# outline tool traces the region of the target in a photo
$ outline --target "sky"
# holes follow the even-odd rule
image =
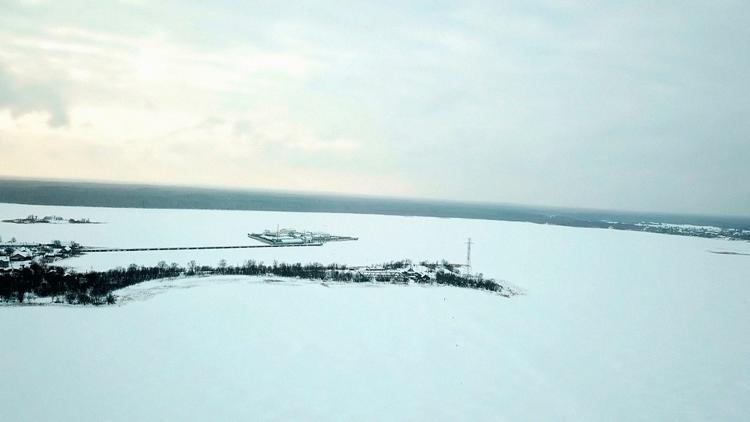
[[[625,210],[750,215],[750,3],[746,1],[410,1],[221,1],[201,2],[0,0],[0,176],[324,192]]]

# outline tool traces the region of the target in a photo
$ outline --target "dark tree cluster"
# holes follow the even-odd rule
[[[117,268],[102,272],[94,271],[79,273],[55,266],[43,266],[37,263],[33,263],[27,267],[0,275],[0,300],[23,303],[26,294],[30,293],[40,297],[52,297],[55,302],[74,304],[92,305],[111,304],[116,302],[111,292],[120,288],[153,279],[173,277],[180,275],[184,270],[178,266],[166,267],[140,267],[133,264],[127,268]]]
[[[343,282],[415,282],[423,284],[428,283],[486,290],[506,294],[510,292],[494,281],[477,276],[465,276],[440,270],[436,271],[434,280],[409,268],[408,261],[399,261],[386,264],[390,270],[400,270],[394,275],[371,275],[337,264],[324,265],[316,263],[310,264],[290,264],[274,262],[270,265],[250,260],[239,266],[229,266],[223,259],[217,267],[209,266],[201,266],[192,261],[185,268],[173,262],[170,266],[162,261],[157,266],[149,267],[132,264],[127,268],[120,267],[106,271],[92,271],[80,273],[55,266],[45,266],[34,263],[22,269],[0,274],[0,301],[23,303],[29,293],[40,297],[52,297],[54,302],[85,305],[114,304],[116,299],[111,293],[115,290],[149,280],[186,276],[229,275],[263,275]]]
[[[512,293],[501,285],[491,279],[484,279],[481,274],[470,277],[448,272],[437,272],[435,282],[438,284],[449,285],[459,287],[491,291],[509,295]]]
[[[412,261],[408,260],[402,260],[400,261],[393,261],[383,264],[382,267],[383,268],[387,270],[393,270],[404,269],[410,266]]]

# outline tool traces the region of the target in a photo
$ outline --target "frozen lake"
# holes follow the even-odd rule
[[[322,287],[316,284],[270,285],[246,279],[202,282],[192,289],[174,289],[152,298],[118,307],[0,307],[0,334],[6,347],[0,348],[0,400],[9,420],[254,419],[383,420],[748,420],[750,409],[750,256],[711,254],[708,250],[750,253],[750,243],[622,231],[560,227],[511,222],[413,217],[271,212],[82,208],[0,204],[0,219],[50,214],[108,222],[100,225],[20,225],[0,223],[0,237],[35,242],[76,241],[87,246],[142,247],[252,244],[245,234],[279,226],[357,236],[360,240],[310,248],[114,253],[91,254],[64,262],[81,270],[190,261],[214,265],[222,258],[237,265],[245,260],[366,264],[400,259],[465,261],[466,238],[473,238],[473,270],[521,287],[527,295],[506,299],[481,292],[448,288],[394,287]]]

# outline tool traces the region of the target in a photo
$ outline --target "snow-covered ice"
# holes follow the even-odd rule
[[[474,270],[521,287],[527,294],[509,299],[478,291],[446,287],[325,285],[302,281],[266,283],[262,278],[218,277],[151,282],[119,292],[134,299],[115,307],[0,307],[0,419],[5,420],[519,420],[748,420],[750,407],[750,256],[709,254],[709,249],[750,253],[750,243],[622,231],[560,227],[511,222],[362,215],[219,211],[112,209],[0,205],[0,219],[36,214],[75,215],[108,223],[99,225],[0,225],[0,236],[26,241],[73,240],[89,246],[185,246],[247,243],[246,233],[279,225],[360,237],[360,241],[297,249],[188,251],[166,253],[92,254],[67,262],[81,269],[166,262],[239,263],[246,260],[367,264],[404,258],[464,262],[466,237],[474,241],[472,260]]]

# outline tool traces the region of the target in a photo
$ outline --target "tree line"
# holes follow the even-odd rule
[[[111,293],[118,289],[150,280],[184,276],[217,275],[260,275],[308,279],[313,280],[360,283],[365,282],[414,282],[424,284],[438,284],[492,291],[508,296],[513,292],[491,279],[485,279],[480,276],[467,276],[439,270],[434,273],[435,277],[431,278],[408,270],[408,261],[398,261],[388,264],[389,268],[402,270],[386,277],[361,272],[345,265],[329,264],[289,264],[275,262],[269,265],[251,260],[246,261],[243,265],[230,266],[222,259],[218,266],[197,265],[193,260],[185,268],[175,263],[168,265],[163,261],[155,266],[139,266],[132,264],[126,268],[120,267],[104,271],[77,272],[57,266],[45,266],[35,262],[21,269],[0,274],[0,301],[22,303],[31,295],[38,297],[52,298],[52,302],[85,305],[95,305],[114,304],[117,298]]]

